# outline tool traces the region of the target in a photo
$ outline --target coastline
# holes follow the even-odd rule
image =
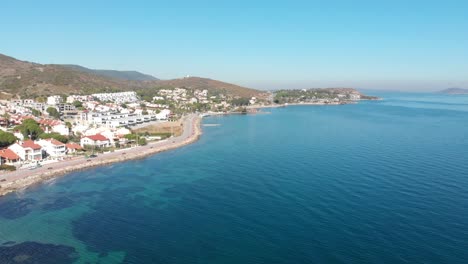
[[[149,143],[145,146],[141,146],[128,149],[117,150],[114,152],[102,154],[95,158],[85,160],[84,157],[78,157],[73,159],[50,164],[35,170],[22,170],[6,173],[0,176],[0,180],[5,179],[6,181],[0,182],[0,197],[10,193],[26,189],[31,186],[73,172],[87,169],[95,167],[108,165],[119,162],[144,158],[162,152],[182,147],[197,141],[202,134],[201,121],[204,117],[220,115],[245,114],[240,112],[231,112],[227,113],[221,112],[213,112],[201,114],[192,114],[184,118],[183,123],[184,128],[182,135],[163,141]],[[317,106],[332,105],[343,105],[343,103],[306,103],[301,103],[278,104],[266,105],[256,105],[248,106],[247,109],[255,109],[276,108],[299,105],[313,105]],[[347,104],[355,104],[358,102],[348,102]]]
[[[82,157],[71,160],[51,164],[35,170],[22,170],[4,174],[0,176],[7,181],[0,182],[0,197],[13,192],[25,189],[33,185],[76,171],[88,169],[93,167],[102,166],[124,161],[144,158],[158,153],[182,147],[197,141],[202,134],[201,123],[202,117],[198,115],[190,115],[183,120],[184,130],[182,135],[169,140],[150,143],[144,146],[121,150],[100,155],[96,158],[86,160]]]
[[[346,103],[338,102],[325,103],[319,102],[311,102],[291,103],[281,104],[261,105],[255,105],[245,107],[248,109],[253,109],[272,108],[278,108],[290,106],[297,106],[301,105],[316,106],[325,106],[329,105],[334,106],[351,104],[355,104],[359,103],[354,101],[352,102],[344,102]]]

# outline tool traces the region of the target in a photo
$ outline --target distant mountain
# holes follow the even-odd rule
[[[137,71],[124,71],[110,70],[106,70],[90,69],[82,66],[76,65],[64,64],[66,65],[60,65],[68,68],[88,73],[94,74],[100,76],[118,79],[122,80],[137,81],[152,81],[159,80],[159,79],[153,76],[146,74],[141,73]]]
[[[206,89],[211,93],[222,93],[233,96],[246,97],[261,95],[261,91],[223,82],[205,78],[194,77],[168,80],[128,80],[144,74],[139,73],[136,75],[132,73],[130,77],[121,77],[125,75],[118,71],[110,71],[118,74],[121,78],[112,77],[78,66],[46,64],[41,64],[18,60],[8,56],[0,54],[0,98],[8,98],[14,96],[19,96],[23,98],[34,98],[39,96],[77,94],[89,94],[101,92],[136,91],[150,96],[156,93],[157,89],[168,88],[183,87],[191,89]]]
[[[452,95],[459,94],[468,94],[468,89],[460,88],[450,88],[443,90],[438,93],[450,94],[454,94]]]

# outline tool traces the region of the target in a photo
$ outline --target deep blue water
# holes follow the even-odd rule
[[[423,94],[377,93],[386,100],[339,106],[296,106],[264,110],[271,114],[205,118],[204,124],[221,124],[204,128],[204,134],[198,142],[189,146],[143,159],[75,173],[0,199],[0,263],[68,263],[344,263],[468,263],[468,97]]]

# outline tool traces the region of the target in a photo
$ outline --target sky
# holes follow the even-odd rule
[[[39,63],[76,64],[97,69],[136,70],[164,79],[180,78],[187,75],[211,78],[260,89],[335,87],[413,91],[438,90],[450,87],[468,87],[468,1],[373,0],[281,1],[244,0],[232,1],[141,1],[137,0],[127,1],[69,1],[3,0],[0,9],[0,53],[20,59]]]

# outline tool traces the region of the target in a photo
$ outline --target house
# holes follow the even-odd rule
[[[58,124],[53,126],[52,127],[52,131],[60,134],[61,135],[68,136],[70,134],[69,129],[65,124]]]
[[[55,139],[43,139],[36,142],[39,144],[47,155],[53,157],[62,157],[66,155],[66,148],[65,144]]]
[[[55,105],[59,104],[63,102],[63,98],[60,96],[57,95],[53,96],[49,96],[47,99],[47,104],[50,105]]]
[[[0,150],[0,164],[4,164],[13,165],[20,161],[20,157],[10,149],[2,149],[4,150]]]
[[[111,147],[110,140],[104,136],[100,134],[94,134],[96,135],[86,136],[82,138],[81,137],[80,144],[82,147],[89,146],[100,148],[105,147]]]
[[[77,152],[78,151],[83,150],[83,147],[76,143],[68,143],[66,144],[67,154],[72,154]]]
[[[171,113],[171,111],[167,109],[162,109],[160,113],[156,114],[156,118],[159,120],[167,120],[169,117]]]
[[[7,148],[11,150],[16,154],[23,160],[42,160],[43,156],[42,155],[42,147],[31,140],[27,140],[21,143],[15,143]]]

